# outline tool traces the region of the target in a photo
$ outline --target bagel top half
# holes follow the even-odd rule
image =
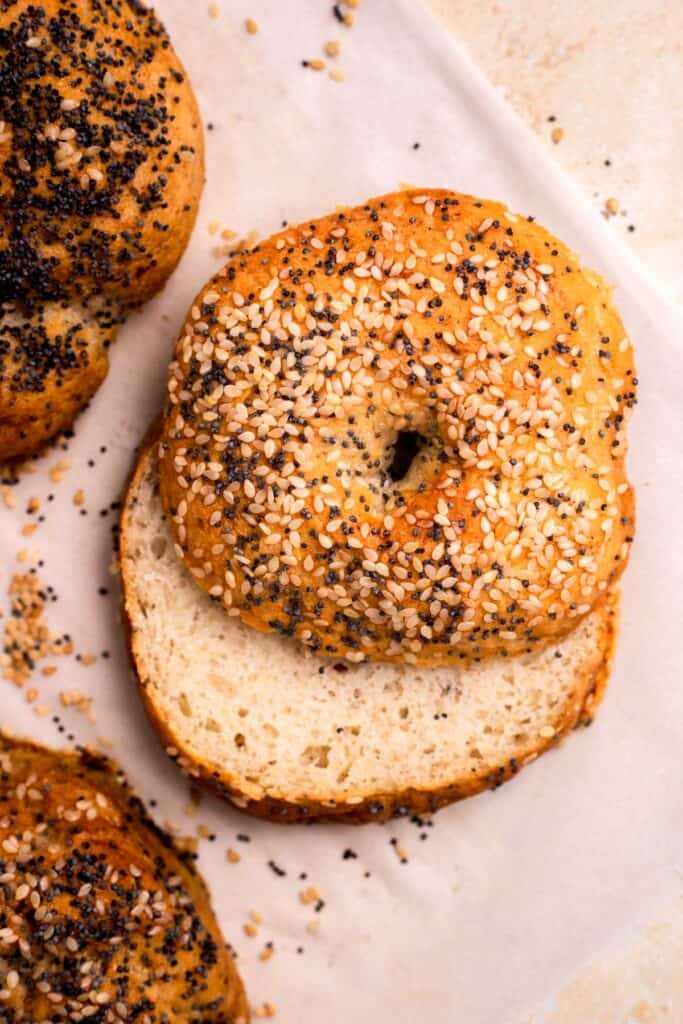
[[[204,176],[203,139],[199,113],[192,88],[159,19],[136,0],[4,0],[0,5],[0,459],[29,454],[54,432],[67,426],[107,373],[106,348],[126,311],[149,298],[163,285],[181,257],[194,224]]]
[[[181,331],[170,373],[160,453],[161,493],[181,557],[200,586],[253,628],[293,635],[322,656],[432,664],[524,652],[566,635],[614,586],[626,563],[633,534],[633,496],[625,470],[625,425],[637,392],[632,349],[605,282],[534,220],[511,214],[503,205],[445,191],[412,191],[383,196],[285,230],[232,260],[200,292]]]
[[[119,770],[104,758],[84,752],[55,751],[0,735],[0,1020],[5,1024],[47,1024],[143,1022],[150,1024],[247,1024],[248,1012],[243,986],[210,904],[208,893],[190,858],[177,852],[169,838],[155,827]]]

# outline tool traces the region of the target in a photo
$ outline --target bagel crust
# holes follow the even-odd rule
[[[545,229],[497,204],[448,191],[410,191],[385,196],[281,232],[230,262],[198,295],[180,336],[170,374],[160,453],[161,494],[181,556],[200,586],[253,628],[295,636],[320,655],[428,664],[518,654],[562,638],[606,596],[626,566],[633,529],[634,500],[625,469],[625,422],[636,392],[632,350],[605,283]]]
[[[107,1024],[120,1021],[146,1021],[150,1024],[247,1024],[249,1015],[243,986],[212,910],[206,888],[186,855],[180,855],[166,835],[157,829],[119,771],[101,755],[55,751],[0,735],[0,1020],[9,1024],[91,1021]]]
[[[104,379],[108,365],[106,351],[126,313],[159,290],[178,263],[194,225],[204,177],[203,139],[199,111],[188,79],[157,16],[135,0],[4,0],[0,5],[0,460],[21,457],[36,451],[53,433],[67,428]]]

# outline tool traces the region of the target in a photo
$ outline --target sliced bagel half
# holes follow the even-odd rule
[[[121,571],[124,615],[132,659],[145,706],[169,754],[190,775],[209,784],[232,803],[249,813],[279,821],[325,820],[363,822],[412,813],[421,814],[503,783],[577,726],[589,723],[606,686],[614,644],[618,600],[611,595],[562,641],[534,653],[454,667],[422,668],[374,663],[353,666],[306,656],[295,642],[245,626],[199,588],[177,556],[159,496],[156,443],[145,444],[127,491],[121,522]]]

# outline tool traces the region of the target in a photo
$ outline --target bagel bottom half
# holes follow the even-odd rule
[[[279,821],[324,820],[363,822],[397,815],[432,812],[446,804],[502,784],[575,727],[590,722],[608,679],[615,635],[617,600],[612,595],[560,642],[535,653],[454,667],[423,668],[372,663],[351,666],[306,656],[295,642],[242,625],[198,587],[176,554],[159,495],[156,445],[149,442],[142,452],[125,498],[121,526],[121,570],[124,610],[132,658],[144,703],[170,756],[189,774],[213,786],[221,795],[249,813]]]

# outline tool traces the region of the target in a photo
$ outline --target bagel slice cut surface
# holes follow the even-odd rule
[[[278,821],[331,820],[350,823],[384,819],[399,814],[431,812],[451,802],[499,785],[578,725],[589,723],[606,685],[613,651],[617,601],[610,595],[563,640],[534,653],[451,666],[423,668],[374,662],[354,666],[307,656],[297,642],[263,634],[227,615],[223,606],[198,587],[178,557],[160,499],[157,447],[151,440],[142,451],[124,503],[121,527],[121,578],[130,649],[144,704],[169,753],[187,773],[205,782],[242,810]]]

